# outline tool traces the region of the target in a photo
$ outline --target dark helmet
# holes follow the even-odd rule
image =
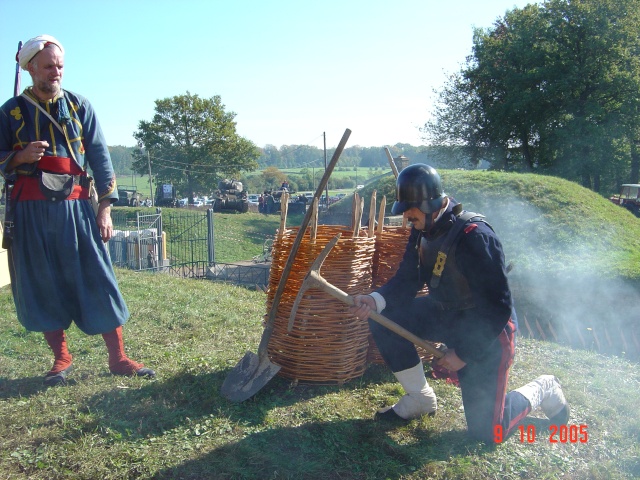
[[[403,169],[398,176],[397,181],[397,198],[392,207],[392,214],[398,215],[413,207],[419,208],[423,213],[428,214],[432,213],[441,209],[445,196],[440,177],[436,170],[431,166],[424,164],[412,164]]]

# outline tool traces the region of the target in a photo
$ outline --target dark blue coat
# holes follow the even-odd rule
[[[415,302],[424,302],[419,311],[424,320],[437,325],[440,338],[429,338],[436,341],[444,341],[465,362],[480,360],[486,351],[491,348],[510,318],[512,310],[512,297],[508,282],[503,247],[492,228],[483,221],[471,221],[460,235],[454,252],[448,256],[439,286],[435,289],[431,286],[434,263],[421,264],[419,250],[422,237],[428,242],[440,243],[452,227],[457,218],[453,210],[458,203],[450,198],[447,210],[428,232],[421,232],[413,228],[410,235],[402,261],[394,277],[376,291],[385,298],[388,307],[397,307]],[[468,286],[471,301],[459,306],[464,309],[449,308],[459,298],[453,274],[454,267],[464,278]],[[416,294],[426,283],[430,291],[429,296],[416,299]]]

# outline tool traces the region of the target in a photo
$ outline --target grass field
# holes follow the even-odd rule
[[[266,306],[266,294],[225,284],[118,270],[117,277],[132,314],[125,328],[125,346],[131,357],[158,371],[155,381],[109,376],[103,339],[84,335],[74,326],[67,331],[75,368],[67,387],[45,389],[41,382],[53,359],[41,333],[26,332],[17,321],[9,287],[0,288],[0,447],[0,479],[487,479],[640,479],[640,367],[636,360],[520,337],[509,386],[515,388],[544,372],[559,377],[572,408],[568,429],[554,435],[541,412],[535,412],[517,433],[499,444],[486,445],[467,439],[459,389],[444,380],[431,380],[439,399],[439,414],[394,427],[371,420],[376,409],[396,400],[404,393],[390,372],[382,365],[369,365],[363,376],[341,385],[307,385],[276,377],[254,397],[240,404],[227,401],[219,392],[223,380],[247,351],[257,352]],[[558,179],[537,176],[442,171],[446,190],[470,208],[485,213],[503,241],[520,279],[530,278],[530,295],[536,287],[552,287],[569,308],[552,312],[562,321],[572,321],[574,315],[613,322],[631,318],[624,326],[628,341],[638,315],[634,304],[627,303],[619,282],[635,287],[640,271],[640,220],[597,195]],[[260,218],[230,215],[220,219],[216,228],[239,233]],[[600,278],[587,309],[575,301],[596,272]],[[373,191],[392,199],[393,183],[386,181],[366,186],[363,193],[367,201]],[[241,253],[252,240],[234,232],[229,239]],[[333,207],[346,208],[348,198]],[[545,297],[547,306],[557,299]]]
[[[586,430],[587,437],[551,435],[543,415],[537,411],[524,430],[494,446],[467,440],[459,390],[442,379],[431,382],[439,398],[439,414],[394,427],[372,421],[374,410],[399,398],[403,392],[387,369],[373,364],[362,377],[341,386],[296,385],[277,376],[255,397],[241,404],[230,403],[219,394],[221,383],[246,351],[256,351],[265,307],[265,294],[205,281],[184,280],[118,270],[118,279],[133,316],[125,328],[126,352],[159,372],[156,381],[109,376],[101,337],[88,337],[73,327],[68,332],[75,368],[67,387],[44,389],[41,378],[51,364],[50,352],[41,334],[25,332],[16,321],[9,288],[0,289],[0,373],[0,479],[27,479],[416,479],[631,479],[640,476],[640,416],[636,407],[640,385],[640,367],[623,359],[574,350],[544,342],[520,338],[511,383],[515,387],[544,372],[559,376],[572,407],[569,428]]]

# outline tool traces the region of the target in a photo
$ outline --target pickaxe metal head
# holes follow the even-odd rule
[[[323,264],[330,252],[337,243],[341,236],[339,232],[325,247],[313,263],[309,271],[305,277],[292,306],[288,324],[288,332],[292,330],[298,308],[303,297],[307,290],[311,288],[318,288],[326,286],[327,282],[320,276],[320,270]],[[348,297],[345,293],[344,295]]]
[[[338,234],[327,244],[321,253],[314,262],[306,276],[294,301],[289,319],[288,331],[292,330],[296,314],[301,300],[307,290],[311,288],[316,288],[321,290],[333,297],[350,306],[354,306],[354,301],[353,297],[326,281],[320,274],[320,268],[331,250],[337,243],[341,235]],[[437,347],[433,344],[419,337],[376,311],[371,311],[369,318],[424,349],[429,353],[433,354],[437,358],[441,358],[445,352]]]

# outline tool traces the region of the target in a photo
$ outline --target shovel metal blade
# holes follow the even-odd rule
[[[231,370],[223,383],[220,391],[223,396],[229,400],[235,402],[241,402],[247,400],[260,390],[265,385],[277,374],[281,367],[272,363],[269,359],[268,355],[260,356],[248,351],[235,367]]]

